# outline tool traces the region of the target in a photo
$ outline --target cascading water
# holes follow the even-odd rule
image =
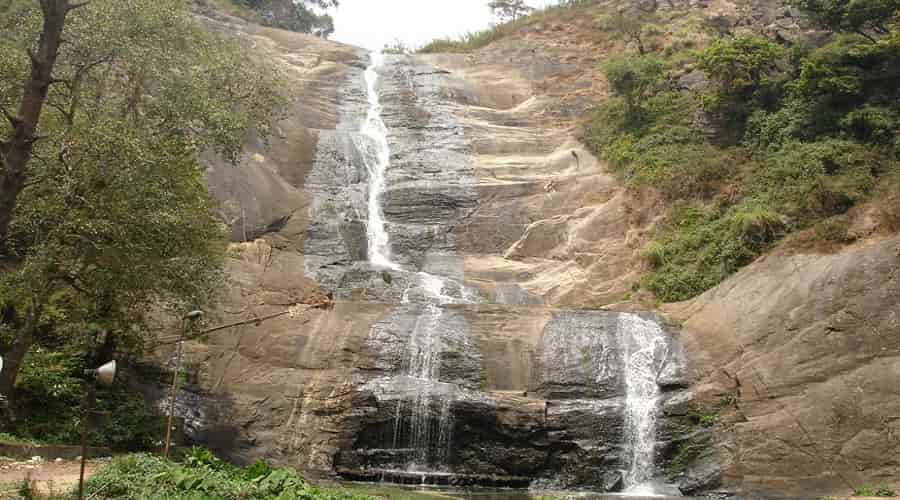
[[[422,312],[417,318],[410,337],[404,369],[408,377],[406,390],[411,394],[409,424],[407,441],[413,452],[412,460],[409,464],[410,470],[429,470],[443,468],[447,463],[451,438],[452,420],[450,409],[452,386],[440,381],[440,356],[444,349],[441,329],[444,312],[443,306],[455,300],[444,293],[445,280],[440,277],[426,273],[416,273],[421,280],[424,303]],[[394,442],[396,448],[402,430],[403,412],[403,399],[397,401]],[[436,424],[432,416],[432,408],[440,404],[440,413]]]
[[[377,90],[378,75],[377,71],[383,62],[383,53],[372,53],[371,64],[365,71],[369,108],[360,132],[363,138],[360,147],[369,178],[367,207],[368,211],[367,233],[368,241],[368,259],[376,267],[399,270],[400,266],[391,260],[389,238],[385,225],[384,215],[381,205],[381,198],[386,186],[386,172],[390,165],[390,151],[387,138],[387,128],[381,116],[382,108]]]
[[[665,334],[659,324],[632,314],[622,314],[617,322],[624,350],[624,374],[626,390],[625,409],[625,441],[629,457],[629,468],[625,477],[626,493],[636,495],[653,495],[653,487],[646,483],[654,477],[654,467],[657,421],[660,403],[660,389],[657,381],[668,356]]]
[[[468,289],[459,285],[462,298],[457,299],[445,293],[449,279],[423,272],[418,272],[410,276],[414,286],[423,292],[418,299],[423,305],[411,333],[403,366],[406,382],[405,393],[410,394],[408,428],[404,428],[403,397],[397,401],[394,429],[394,449],[407,445],[413,452],[408,467],[411,471],[442,469],[447,463],[452,435],[451,393],[454,385],[440,382],[440,356],[444,348],[441,333],[444,305],[461,302],[470,302]],[[360,132],[363,140],[359,146],[369,175],[367,236],[369,262],[377,268],[403,271],[402,267],[391,259],[390,241],[381,204],[386,187],[386,173],[390,165],[390,150],[387,136],[388,130],[381,116],[382,108],[377,90],[378,70],[385,60],[381,53],[373,53],[370,66],[365,71],[369,108]],[[441,407],[436,423],[432,415],[432,408]],[[410,295],[408,290],[403,299],[404,304],[410,302]]]
[[[357,135],[357,146],[368,173],[367,211],[368,261],[374,269],[391,271],[397,278],[392,282],[408,286],[392,320],[371,331],[381,339],[373,345],[390,346],[384,353],[386,375],[367,382],[380,402],[397,404],[383,407],[394,413],[392,430],[379,414],[378,437],[373,437],[368,449],[378,449],[378,454],[358,455],[374,461],[380,473],[435,477],[451,475],[450,463],[454,404],[463,401],[477,401],[484,406],[492,405],[490,395],[481,394],[461,373],[474,371],[459,363],[472,359],[477,348],[469,344],[467,322],[453,305],[479,303],[479,296],[455,279],[405,268],[398,262],[408,255],[393,256],[383,204],[391,161],[390,143],[378,91],[384,56],[375,53],[365,73],[369,109]],[[616,414],[609,419],[619,419],[617,396],[621,379],[625,386],[624,433],[625,493],[631,495],[655,495],[653,484],[656,438],[661,396],[658,380],[667,363],[669,341],[659,323],[633,314],[574,312],[559,315],[566,319],[549,322],[544,337],[541,381],[563,390],[575,386],[584,367],[598,367],[586,384],[597,383],[601,389],[587,395],[588,406],[563,391],[564,403],[548,405],[550,417],[577,428],[566,412],[600,412],[596,421],[604,421],[604,408]],[[435,252],[431,262],[438,269],[453,269],[446,264],[448,255]],[[404,189],[428,187],[430,179],[416,179],[418,185],[404,179]],[[400,229],[406,243],[414,233],[408,230],[408,218]],[[402,129],[398,129],[397,144],[405,144]],[[596,404],[593,398],[609,398],[610,404]],[[403,342],[397,371],[396,346]],[[392,446],[384,450],[385,441],[391,441],[391,429],[393,433]],[[402,76],[402,67],[395,68],[394,76]],[[456,471],[468,472],[464,467],[456,467]],[[428,218],[426,224],[434,224],[434,218]],[[623,369],[622,378],[617,377],[619,368]],[[406,165],[398,160],[398,170]],[[467,440],[456,440],[463,447]],[[403,202],[402,191],[396,201]],[[673,361],[680,355],[673,351]],[[590,349],[578,350],[582,344]],[[434,247],[425,246],[426,253]]]

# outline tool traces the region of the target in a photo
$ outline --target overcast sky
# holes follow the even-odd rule
[[[459,35],[466,32],[480,30],[489,26],[494,19],[486,5],[489,0],[340,0],[340,7],[331,14],[335,17],[336,30],[331,39],[375,50],[397,39],[412,47],[418,47],[435,38]],[[528,4],[537,7],[555,4],[559,0],[526,0]]]

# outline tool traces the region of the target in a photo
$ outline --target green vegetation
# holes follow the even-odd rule
[[[85,498],[106,499],[188,500],[201,499],[218,500],[244,499],[251,500],[367,500],[376,498],[362,492],[338,488],[325,489],[312,486],[293,470],[273,467],[261,460],[246,468],[232,466],[220,460],[207,450],[194,447],[181,463],[165,462],[159,457],[142,454],[127,455],[115,459],[85,482]],[[23,482],[18,488],[19,498],[46,498],[36,494],[30,484]],[[52,495],[51,499],[60,500],[75,498],[73,493]],[[420,495],[406,498],[424,498]]]
[[[676,449],[674,456],[668,461],[665,467],[666,476],[672,481],[679,475],[685,472],[690,464],[694,462],[710,449],[710,439],[708,434],[698,434],[694,436],[678,443]]]
[[[21,410],[19,416],[9,427],[20,440],[52,443],[78,444],[80,439],[82,414],[81,406],[85,390],[80,371],[85,363],[84,354],[77,351],[77,345],[68,345],[57,351],[38,346],[31,350],[26,358],[16,386],[16,401]],[[139,393],[129,390],[138,377],[126,370],[113,387],[99,388],[94,406],[97,416],[89,436],[91,445],[108,447],[116,451],[150,450],[160,442],[164,426],[162,421]]]
[[[73,10],[70,0],[25,1],[13,0],[0,4],[0,108],[6,116],[0,124],[0,339],[5,364],[0,377],[0,392],[11,400],[5,429],[30,440],[77,443],[83,387],[82,370],[113,358],[120,360],[120,382],[115,389],[100,390],[95,407],[103,417],[91,443],[122,449],[147,449],[160,429],[139,394],[128,389],[133,374],[128,362],[141,354],[150,320],[181,313],[214,301],[224,256],[224,232],[204,182],[200,154],[215,154],[236,162],[249,132],[266,136],[284,101],[278,71],[256,61],[244,46],[197,23],[180,0],[145,2],[88,2]]]
[[[719,419],[718,415],[703,415],[700,419],[700,425],[704,427],[711,427],[718,423]]]
[[[20,436],[13,435],[5,432],[0,432],[0,443],[4,443],[13,444],[23,445],[36,446],[40,444],[38,441],[31,439],[24,438]]]
[[[643,251],[649,270],[641,284],[665,302],[689,299],[714,286],[755,259],[783,237],[808,229],[816,248],[853,241],[848,213],[858,204],[872,200],[884,228],[897,228],[896,212],[900,190],[897,137],[900,114],[900,32],[897,18],[889,19],[876,6],[866,11],[872,18],[864,21],[852,2],[823,0],[827,8],[851,12],[852,21],[822,21],[837,32],[821,47],[781,46],[760,37],[738,36],[714,40],[701,50],[681,50],[614,58],[604,67],[613,95],[601,105],[588,135],[589,146],[635,189],[656,191],[668,206],[668,217]],[[691,70],[705,73],[710,84],[694,90],[676,90],[675,79]],[[801,1],[807,10],[821,5]]]
[[[898,494],[894,490],[885,486],[878,487],[866,487],[860,488],[854,491],[854,496],[867,497],[894,497]]]
[[[335,28],[332,16],[326,13],[317,13],[316,9],[326,9],[338,7],[338,0],[302,0],[298,1],[288,0],[226,0],[234,5],[233,9],[240,13],[244,13],[249,10],[255,13],[255,17],[261,18],[264,24],[274,27],[298,32],[312,34],[326,39],[333,33]],[[289,11],[282,15],[273,15],[273,12],[284,12],[285,10]]]
[[[161,458],[148,455],[131,455],[115,459],[111,464],[94,475],[85,486],[85,497],[112,499],[231,499],[238,498],[249,499],[346,500],[369,498],[338,489],[328,490],[313,487],[293,470],[273,468],[264,462],[258,462],[248,468],[241,468],[224,463],[205,450],[195,448],[183,463],[166,463]]]
[[[488,4],[489,10],[503,22],[510,21],[514,21],[521,17],[534,11],[534,9],[526,4],[524,0],[491,0]]]
[[[470,52],[476,50],[504,37],[517,29],[525,18],[520,18],[519,20],[501,25],[494,26],[488,29],[476,32],[467,33],[456,39],[446,38],[433,40],[418,50],[419,53],[445,53]]]

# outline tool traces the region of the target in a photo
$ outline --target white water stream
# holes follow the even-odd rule
[[[449,455],[452,425],[450,407],[452,399],[446,395],[449,384],[440,382],[440,355],[444,349],[441,331],[444,313],[444,305],[468,300],[465,287],[459,286],[464,298],[456,299],[446,293],[447,280],[443,277],[419,271],[411,276],[420,290],[425,304],[411,332],[403,368],[408,381],[407,390],[414,395],[410,398],[410,420],[408,429],[403,429],[403,399],[398,400],[394,428],[394,448],[399,448],[401,434],[405,434],[405,443],[413,452],[410,470],[428,470],[445,465]],[[386,229],[382,203],[382,197],[386,189],[386,173],[390,165],[390,153],[387,128],[381,115],[383,109],[377,90],[378,70],[385,60],[382,53],[372,53],[370,66],[365,71],[369,108],[360,132],[364,140],[360,148],[369,175],[367,236],[369,263],[378,268],[403,271],[401,265],[392,260],[389,235]],[[440,404],[440,413],[436,425],[431,416],[431,408]],[[409,289],[402,302],[409,302]]]
[[[369,109],[360,131],[365,140],[360,147],[369,177],[367,208],[368,212],[367,234],[368,238],[368,259],[375,267],[400,270],[400,266],[391,260],[390,244],[381,203],[381,197],[386,187],[386,173],[390,165],[390,152],[387,136],[387,128],[381,116],[382,107],[377,89],[378,75],[377,70],[383,63],[383,53],[373,52],[371,58],[371,64],[365,71]]]
[[[654,495],[653,486],[648,482],[653,478],[655,471],[655,449],[658,417],[660,404],[660,389],[657,381],[668,356],[664,332],[658,323],[633,314],[623,314],[619,317],[618,325],[625,358],[625,371],[624,375],[626,388],[625,411],[625,442],[629,457],[629,468],[624,479],[627,494],[638,496],[650,496]]]

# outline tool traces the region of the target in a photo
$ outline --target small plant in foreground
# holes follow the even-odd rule
[[[896,496],[896,492],[888,487],[884,486],[880,486],[878,487],[863,487],[858,489],[854,491],[854,496],[869,497],[892,497]]]
[[[704,427],[711,427],[715,425],[719,420],[718,415],[703,415],[700,419],[700,425]]]

